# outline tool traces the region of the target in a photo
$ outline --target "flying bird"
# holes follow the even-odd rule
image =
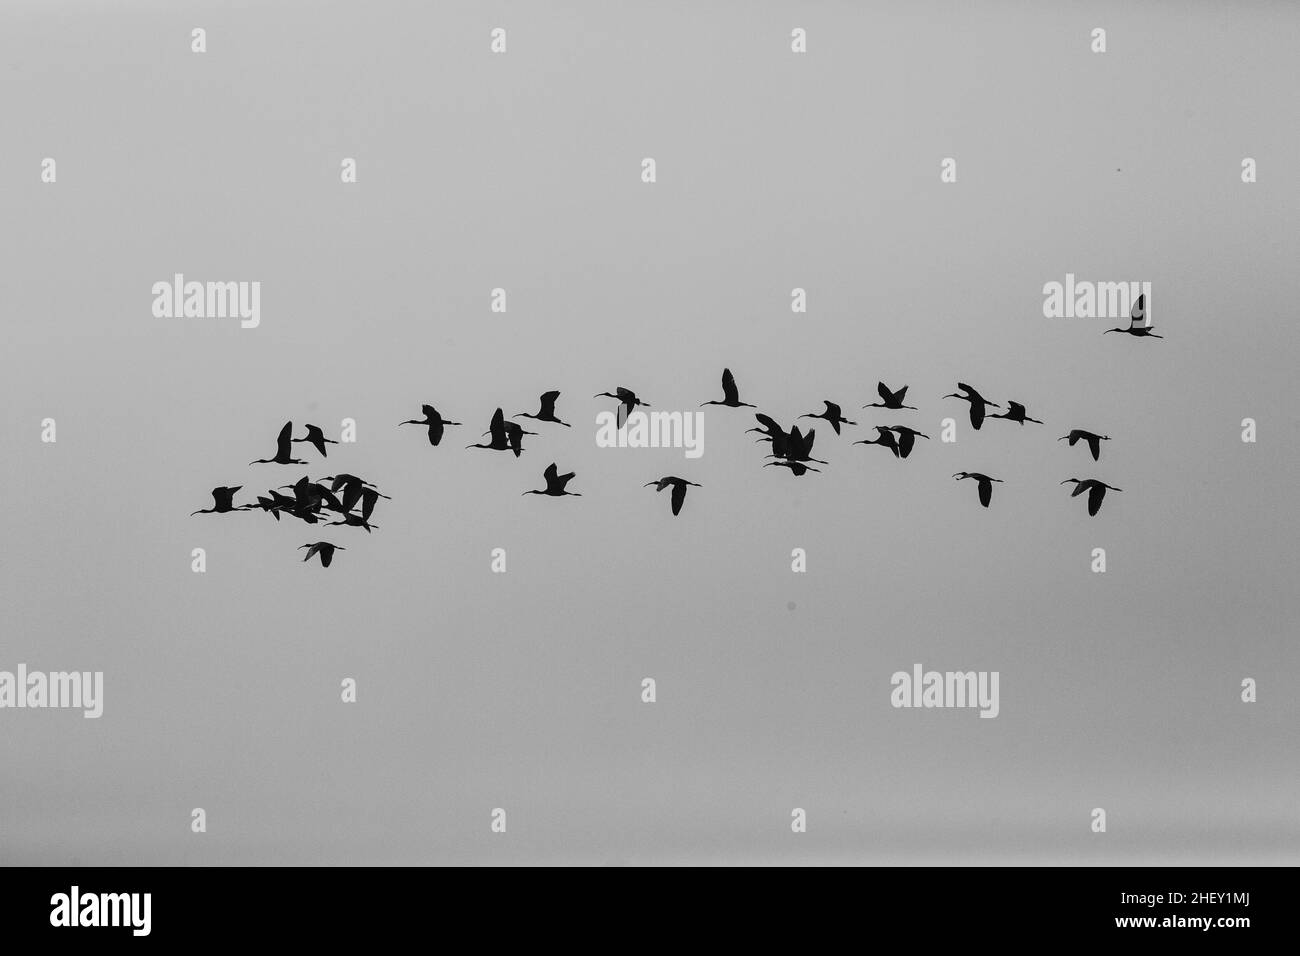
[[[202,513],[227,513],[248,509],[249,505],[233,506],[233,497],[243,486],[235,486],[233,487],[219,487],[212,489],[211,493],[214,500],[214,506],[209,509],[202,509],[191,513],[191,516]]]
[[[785,458],[792,461],[803,462],[811,461],[822,464],[828,464],[828,462],[810,457],[815,440],[815,429],[809,431],[806,435],[802,434],[797,426],[793,426],[788,435],[784,436],[784,440],[779,448],[776,438],[772,442],[774,452],[767,457]]]
[[[466,448],[478,448],[501,451],[513,451],[516,458],[520,456],[522,450],[522,435],[527,434],[537,434],[524,431],[518,423],[506,422],[501,408],[497,408],[494,414],[488,431],[483,434],[491,436],[491,441],[487,444],[477,443],[466,446]]]
[[[312,424],[306,424],[305,426],[307,433],[306,437],[291,440],[296,443],[301,442],[308,442],[314,446],[323,458],[327,456],[326,444],[337,444],[339,442],[325,438],[323,431],[320,427]]]
[[[317,542],[302,545],[299,549],[308,548],[308,552],[303,561],[309,561],[314,555],[319,555],[321,566],[329,568],[336,550],[346,550],[346,548],[327,542]]]
[[[824,400],[825,410],[817,414],[809,413],[799,416],[800,418],[807,417],[824,419],[830,423],[837,435],[840,434],[840,424],[856,425],[857,423],[842,417],[841,407],[832,402]]]
[[[988,415],[989,418],[996,418],[1003,419],[1015,422],[1022,426],[1026,421],[1042,424],[1042,421],[1027,416],[1025,406],[1017,402],[1008,400],[1008,408],[1005,413]]]
[[[1099,460],[1100,440],[1110,440],[1109,436],[1099,435],[1080,429],[1072,429],[1067,436],[1062,436],[1058,440],[1068,440],[1070,448],[1074,446],[1080,440],[1085,441],[1091,452],[1094,461]]]
[[[1077,496],[1086,491],[1088,492],[1088,512],[1090,516],[1094,516],[1098,513],[1107,490],[1118,492],[1123,490],[1104,483],[1097,479],[1080,480],[1074,477],[1061,482],[1061,484],[1074,482],[1076,487],[1071,493],[1071,497]]]
[[[649,403],[643,402],[633,391],[619,385],[613,394],[609,392],[597,393],[594,397],[608,397],[617,399],[624,410],[623,415],[623,424],[627,418],[637,406],[651,407]],[[618,426],[622,428],[622,422]]]
[[[916,410],[915,406],[908,406],[903,403],[909,386],[904,386],[896,392],[891,392],[883,382],[878,382],[878,393],[883,401],[862,406],[864,408],[871,408],[876,407],[897,410],[909,409]]]
[[[1152,331],[1153,327],[1146,322],[1145,294],[1141,294],[1131,309],[1131,323],[1128,328],[1118,327],[1106,330],[1103,334],[1114,332],[1126,333],[1138,337],[1146,337],[1163,338],[1163,336],[1157,335]]]
[[[961,480],[969,478],[976,480],[979,500],[982,506],[988,509],[991,499],[992,491],[991,482],[1002,482],[1002,480],[994,478],[978,473],[961,472],[953,475],[954,479]]]
[[[303,460],[299,460],[292,457],[291,442],[292,421],[288,421],[282,428],[277,439],[277,454],[272,458],[253,461],[249,465],[257,463],[294,464],[308,464]]]
[[[535,494],[555,497],[564,496],[582,496],[581,493],[570,492],[566,490],[567,483],[575,477],[575,473],[571,472],[564,475],[559,475],[556,463],[551,463],[544,471],[544,479],[546,483],[546,488],[542,490],[532,490],[521,493],[524,495]]]
[[[970,403],[970,410],[969,415],[972,426],[975,430],[979,430],[984,420],[987,407],[1001,408],[999,404],[990,402],[968,385],[958,382],[958,389],[962,394],[953,393],[942,397],[945,398],[951,397],[965,400]]]
[[[722,401],[709,401],[701,403],[701,407],[708,405],[719,405],[729,407],[757,407],[749,403],[739,402],[738,391],[733,374],[728,368],[724,368],[722,375],[722,385],[724,396]]]
[[[898,457],[906,459],[912,451],[917,437],[929,440],[929,436],[906,426],[890,426],[889,430],[897,434]]]
[[[674,516],[679,514],[686,495],[687,486],[698,487],[703,486],[675,476],[666,476],[654,481],[648,482],[643,487],[655,486],[656,492],[661,492],[670,486],[672,487],[671,502],[671,511]]]
[[[560,420],[555,414],[555,404],[561,393],[557,389],[543,393],[540,397],[540,408],[538,414],[520,413],[511,417],[527,417],[532,419],[560,424],[566,427],[571,427],[569,423]]]
[[[768,462],[763,467],[773,466],[788,467],[795,476],[801,476],[810,471],[820,473],[819,469],[813,468],[807,465],[802,462],[790,460],[782,460],[778,461]]]
[[[899,443],[894,434],[893,430],[887,427],[875,426],[878,437],[872,440],[860,440],[852,444],[880,445],[890,450],[896,458],[902,457]]]
[[[367,490],[372,490],[376,496],[391,500],[390,496],[384,495],[373,484],[353,475],[345,473],[340,473],[334,476],[326,476],[320,481],[332,481],[331,491],[337,494],[342,488],[341,511],[345,513],[350,512]]]
[[[425,420],[410,420],[399,423],[399,426],[409,424],[426,426],[429,441],[432,446],[438,446],[444,434],[444,426],[450,425],[458,427],[461,423],[443,419],[436,409],[432,405],[425,404],[420,407],[425,416]]]
[[[363,527],[369,534],[372,529],[376,529],[380,526],[370,524],[366,517],[352,513],[345,513],[340,515],[339,521],[326,522],[326,526],[344,525],[354,527]]]

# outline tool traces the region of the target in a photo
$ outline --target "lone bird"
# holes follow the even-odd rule
[[[898,435],[898,453],[900,458],[906,459],[912,451],[917,437],[929,440],[929,436],[906,426],[890,426],[890,430]]]
[[[247,509],[249,505],[233,506],[233,497],[243,486],[235,486],[233,487],[219,487],[212,489],[211,493],[214,500],[214,507],[207,509],[202,509],[191,513],[191,516],[202,513],[228,513]]]
[[[307,442],[313,445],[323,457],[327,456],[326,444],[337,444],[339,442],[325,438],[323,431],[319,426],[311,424],[306,424],[305,426],[307,433],[306,437],[291,440],[296,443],[301,442]]]
[[[758,407],[748,403],[740,402],[738,396],[738,391],[733,374],[728,368],[724,368],[721,379],[724,396],[722,401],[709,401],[701,403],[701,407],[708,405],[718,405],[735,408],[740,407]]]
[[[988,401],[973,388],[968,385],[958,382],[958,389],[962,394],[953,393],[942,397],[945,398],[954,397],[970,402],[970,410],[969,415],[972,426],[975,430],[979,430],[984,420],[987,407],[1002,408],[999,404]]]
[[[566,427],[571,427],[569,423],[560,420],[555,414],[555,404],[561,393],[557,389],[543,393],[540,397],[540,408],[538,414],[519,413],[511,417],[527,417],[537,420],[560,424]]]
[[[617,399],[624,410],[623,415],[623,422],[619,424],[620,429],[628,417],[637,406],[651,407],[649,403],[643,402],[633,391],[619,385],[613,393],[608,392],[598,393],[594,397],[608,397]]]
[[[1088,492],[1088,512],[1090,516],[1094,516],[1098,513],[1107,490],[1118,492],[1123,490],[1104,483],[1097,479],[1080,480],[1074,477],[1061,482],[1063,484],[1073,482],[1076,486],[1072,492],[1071,497],[1077,496],[1086,491]]]
[[[422,412],[425,416],[425,420],[410,420],[399,423],[399,427],[408,424],[427,426],[429,443],[433,446],[439,445],[444,433],[444,426],[450,425],[458,427],[461,423],[443,419],[436,409],[432,405],[425,404],[421,406]]]
[[[1082,440],[1086,442],[1091,452],[1094,461],[1099,460],[1100,440],[1110,440],[1109,436],[1098,435],[1081,429],[1072,429],[1067,436],[1062,436],[1058,440],[1068,440],[1070,448],[1074,446],[1078,441]]]
[[[1106,330],[1103,334],[1111,332],[1122,332],[1138,337],[1146,337],[1163,338],[1163,336],[1157,335],[1152,331],[1153,327],[1146,322],[1145,293],[1138,297],[1131,310],[1131,323],[1128,328],[1118,327]]]
[[[916,410],[915,406],[908,406],[903,403],[909,386],[904,386],[896,392],[891,392],[883,382],[878,382],[878,392],[883,402],[867,404],[861,407],[866,408],[878,407],[894,410],[901,410],[905,409]]]
[[[887,427],[875,426],[878,437],[872,440],[860,440],[852,444],[880,445],[890,450],[896,458],[902,457],[900,446],[892,430]]]
[[[346,548],[327,542],[317,542],[302,545],[299,549],[308,548],[308,554],[303,558],[304,562],[309,561],[314,555],[319,555],[321,566],[329,568],[336,550],[346,550]]]
[[[547,487],[543,490],[532,490],[521,493],[524,495],[535,494],[555,497],[564,496],[582,496],[581,493],[570,492],[566,490],[567,483],[574,478],[576,473],[572,472],[559,476],[556,463],[551,463],[544,471],[544,479]]]
[[[837,435],[840,434],[840,424],[856,425],[857,423],[842,417],[841,407],[832,402],[824,400],[825,410],[819,414],[807,413],[798,417],[802,418],[806,417],[824,419],[830,423]]]
[[[675,476],[666,476],[657,480],[646,483],[643,487],[655,486],[656,492],[661,492],[667,487],[672,486],[671,503],[671,511],[674,516],[678,515],[685,499],[687,486],[698,487],[703,486]]]
[[[982,506],[988,509],[991,499],[992,491],[991,482],[997,482],[1002,483],[1001,479],[994,478],[978,473],[961,472],[953,475],[954,479],[961,480],[969,478],[977,481],[978,497]]]
[[[1008,408],[1005,413],[988,415],[989,418],[996,418],[1003,419],[1015,422],[1022,426],[1026,422],[1032,422],[1042,424],[1042,421],[1027,416],[1025,406],[1017,402],[1008,400]]]
[[[277,453],[273,458],[253,461],[249,465],[257,463],[294,464],[307,464],[306,461],[293,458],[291,451],[291,442],[292,420],[285,423],[277,438]]]

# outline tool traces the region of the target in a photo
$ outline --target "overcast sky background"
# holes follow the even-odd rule
[[[105,712],[0,711],[0,862],[65,864],[408,863],[1297,863],[1297,764],[1296,413],[1300,9],[1286,4],[795,3],[23,3],[0,7],[4,488],[1,669],[104,670]],[[704,454],[595,447],[596,393],[627,384],[660,409],[688,409],[719,396],[721,368],[734,370],[743,397],[786,424],[830,398],[862,425],[838,437],[818,422],[819,476],[763,467],[750,410],[707,409]],[[374,535],[249,514],[189,516],[217,485],[244,485],[239,497],[337,469],[368,477],[394,498],[376,508]],[[1042,318],[1042,286],[1069,271],[1082,279],[1153,282],[1159,341],[1100,334],[1115,321]],[[154,319],[150,286],[181,271],[190,279],[262,281],[261,328],[228,320]],[[937,670],[999,670],[1002,712],[891,709],[889,675],[918,663]],[[530,412],[552,387],[570,429],[541,423],[522,458],[466,449],[496,409]],[[319,423],[335,438],[342,418],[356,418],[359,441],[306,468],[262,465],[284,420]],[[1048,423],[969,430],[963,402],[939,399],[961,380]],[[850,442],[897,422],[931,434],[907,461]],[[435,450],[406,420],[426,401],[464,425]],[[1121,488],[1093,519],[1060,480],[1096,476]],[[679,518],[643,483],[669,473],[697,481]],[[879,381],[907,385],[916,413],[863,410]],[[583,498],[521,497],[554,460]],[[1054,440],[1075,426],[1110,435],[1099,462]],[[346,546],[329,570],[302,562],[298,544],[324,539]],[[959,469],[1002,477],[987,511]],[[487,52],[494,26],[508,29],[508,54]],[[191,27],[208,29],[208,53],[189,53]],[[1240,703],[1241,678],[1259,680],[1259,703]],[[1092,27],[1107,28],[1109,53],[1089,52]],[[790,834],[791,808],[808,810],[808,834]],[[1108,810],[1108,834],[1088,831],[1092,807]],[[508,810],[507,835],[488,831],[492,807]],[[339,163],[357,158],[358,184],[339,184]],[[57,185],[38,181],[43,157],[58,159]],[[1091,548],[1107,549],[1109,572],[1089,573]],[[790,314],[793,287],[808,289],[808,314]],[[342,678],[357,678],[359,703],[339,702]],[[494,547],[508,549],[508,574],[489,573]],[[39,442],[42,418],[58,420],[58,444]],[[808,30],[808,54],[789,52],[793,27]],[[958,159],[958,183],[938,182],[945,156]],[[790,573],[791,548],[807,549],[808,573]],[[958,419],[958,442],[937,441],[945,416]],[[1258,160],[1259,183],[1240,183],[1244,156]],[[1245,416],[1259,421],[1258,444],[1239,441]],[[190,833],[191,808],[207,810],[208,833]],[[488,310],[496,286],[509,290],[505,316]],[[657,159],[658,183],[639,182],[644,156]],[[658,680],[658,703],[639,702],[645,676]],[[207,574],[190,572],[193,547],[207,549]]]

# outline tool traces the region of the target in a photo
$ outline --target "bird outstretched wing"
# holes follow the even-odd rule
[[[724,396],[724,402],[729,403],[734,403],[738,402],[738,391],[734,377],[729,368],[724,368],[722,375],[722,385]]]
[[[686,485],[681,482],[676,482],[673,487],[671,499],[671,509],[674,516],[678,515],[681,509],[686,493]]]

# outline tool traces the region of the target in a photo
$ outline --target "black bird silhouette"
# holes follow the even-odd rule
[[[973,388],[968,385],[958,382],[958,389],[962,394],[953,393],[942,397],[945,398],[952,397],[967,400],[970,404],[970,419],[973,429],[979,430],[984,420],[987,407],[1001,408],[999,404],[988,401]]]
[[[1022,426],[1026,422],[1032,422],[1042,424],[1042,421],[1027,416],[1025,406],[1017,402],[1008,400],[1008,410],[1002,414],[994,414],[987,416],[990,418],[998,418],[1016,422]]]
[[[292,457],[291,442],[292,421],[288,421],[282,428],[277,439],[277,453],[273,458],[253,461],[249,465],[257,463],[294,464],[308,464],[303,460],[299,460]]]
[[[381,494],[373,484],[353,475],[345,473],[340,473],[334,476],[326,476],[320,481],[332,481],[331,490],[337,494],[342,488],[342,509],[343,513],[350,512],[366,490],[373,490],[376,496],[391,500],[390,496]]]
[[[335,550],[346,550],[346,548],[327,542],[318,542],[301,545],[299,549],[308,548],[308,554],[303,558],[304,562],[308,561],[314,556],[319,554],[321,566],[328,568],[332,562]]]
[[[517,458],[521,452],[523,447],[512,447],[511,434],[508,432],[502,409],[498,407],[493,415],[488,432],[483,433],[491,436],[491,441],[487,444],[478,443],[465,446],[468,448],[480,448],[489,450],[506,451],[513,451]],[[523,432],[521,427],[512,422],[519,429],[520,441]]]
[[[890,450],[896,458],[902,457],[899,443],[894,434],[893,430],[887,427],[874,426],[878,435],[877,439],[856,441],[852,444],[880,445]]]
[[[433,406],[426,404],[421,406],[422,412],[425,416],[425,420],[410,420],[399,423],[399,427],[408,424],[427,426],[428,432],[428,438],[431,445],[437,446],[442,439],[445,425],[459,426],[461,423],[443,419]]]
[[[312,424],[306,424],[305,426],[307,433],[306,437],[291,440],[296,443],[301,442],[307,442],[313,445],[323,457],[327,456],[326,444],[337,444],[339,442],[325,438],[323,431],[320,427]]]
[[[1145,293],[1138,297],[1131,310],[1131,323],[1128,328],[1118,327],[1106,330],[1103,334],[1114,332],[1126,333],[1138,337],[1146,337],[1163,338],[1163,336],[1157,335],[1152,331],[1153,326],[1146,324]]]
[[[608,397],[617,399],[624,410],[622,415],[623,421],[617,425],[621,428],[626,423],[626,419],[637,406],[651,407],[648,403],[644,402],[632,391],[624,387],[618,386],[614,393],[607,392],[597,393],[594,397]]]
[[[555,497],[564,496],[582,496],[581,493],[570,492],[566,490],[567,483],[575,477],[575,473],[571,472],[564,475],[559,475],[556,463],[551,463],[544,471],[546,486],[545,490],[532,490],[521,493],[524,495],[535,494]]]
[[[756,413],[755,417],[763,427],[759,428],[755,427],[747,429],[745,433],[758,432],[762,435],[756,442],[768,441],[773,445],[773,451],[779,455],[783,454],[784,446],[787,439],[787,433],[774,419],[762,413]]]
[[[773,466],[788,467],[795,476],[801,476],[810,471],[820,473],[819,469],[813,468],[807,465],[802,462],[790,460],[781,460],[766,463],[763,467]]]
[[[1085,441],[1091,452],[1094,461],[1099,460],[1100,440],[1110,440],[1109,436],[1099,435],[1080,429],[1072,429],[1067,436],[1062,436],[1058,440],[1068,440],[1070,448],[1081,440]]]
[[[686,495],[686,486],[699,487],[703,486],[675,476],[666,476],[657,480],[646,483],[643,487],[655,486],[656,492],[661,492],[667,487],[672,486],[671,505],[671,511],[674,516],[679,514]]]
[[[897,410],[909,409],[916,410],[915,406],[908,406],[903,403],[909,386],[904,386],[896,392],[891,392],[883,382],[878,382],[878,392],[883,402],[866,404],[862,408],[871,408],[876,407]]]
[[[191,513],[191,516],[202,513],[227,513],[244,510],[250,507],[249,505],[233,506],[233,497],[243,486],[235,486],[233,487],[219,487],[212,489],[211,493],[214,500],[214,506],[209,509],[202,509]]]
[[[345,513],[340,515],[339,521],[326,522],[326,526],[343,525],[355,527],[363,527],[369,534],[372,529],[376,529],[380,526],[370,524],[366,517],[352,513]]]
[[[569,423],[560,420],[555,414],[555,404],[561,393],[557,389],[543,393],[540,397],[540,408],[538,414],[519,413],[511,417],[527,417],[532,419],[560,424],[566,427],[571,427]]]
[[[1088,512],[1090,516],[1094,516],[1098,513],[1107,490],[1119,492],[1123,490],[1104,483],[1097,479],[1081,480],[1074,477],[1061,482],[1063,484],[1073,482],[1076,486],[1072,492],[1071,498],[1088,491]]]
[[[724,368],[721,379],[724,396],[722,401],[709,401],[701,403],[701,407],[708,405],[719,405],[729,407],[758,407],[751,404],[739,401],[737,388],[733,374],[728,368]]]
[[[898,454],[900,458],[906,459],[913,449],[917,436],[928,440],[929,436],[906,426],[890,426],[890,431],[898,434]]]
[[[953,475],[954,479],[961,480],[969,478],[976,480],[977,484],[979,501],[987,509],[991,500],[992,491],[991,482],[997,482],[1002,483],[1001,479],[994,478],[978,473],[961,472]]]
[[[810,457],[815,440],[815,429],[809,431],[806,435],[802,434],[797,426],[793,426],[779,448],[777,439],[772,439],[773,453],[767,457],[784,458],[788,460],[806,463],[810,461],[822,464],[828,464],[828,462]]]
[[[840,434],[840,424],[856,425],[857,423],[842,417],[841,407],[832,402],[824,400],[825,410],[819,414],[807,413],[799,416],[800,418],[807,417],[824,419],[830,423],[837,435]]]

